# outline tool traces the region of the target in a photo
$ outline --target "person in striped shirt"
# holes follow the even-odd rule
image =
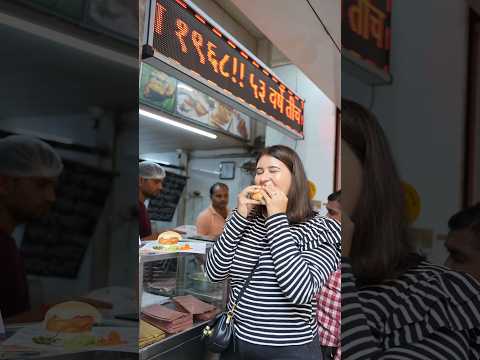
[[[263,149],[257,158],[256,165],[255,185],[247,187],[238,196],[238,205],[227,220],[224,231],[207,255],[206,272],[210,280],[219,281],[229,278],[231,286],[227,308],[231,309],[244,282],[258,262],[250,283],[238,303],[234,313],[234,341],[222,356],[223,360],[238,359],[251,360],[284,359],[320,360],[322,356],[317,332],[316,309],[317,305],[315,296],[338,266],[340,258],[340,223],[315,213],[308,197],[307,179],[301,160],[292,149],[279,145]],[[249,194],[255,191],[261,191],[263,200],[257,201],[250,198]]]
[[[432,360],[480,360],[480,285],[472,276],[432,264],[414,252],[414,248],[408,237],[404,206],[405,200],[398,174],[384,133],[374,116],[362,106],[351,101],[342,100],[342,318],[341,346],[343,360]]]

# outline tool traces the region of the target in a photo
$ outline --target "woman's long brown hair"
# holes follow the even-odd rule
[[[421,258],[413,254],[414,249],[407,235],[407,226],[405,212],[405,201],[401,183],[388,142],[383,130],[372,113],[357,103],[342,99],[342,140],[348,144],[362,164],[362,191],[355,209],[351,215],[356,227],[352,241],[351,258],[353,270],[359,284],[377,284],[385,280],[395,278],[412,266],[417,265]]]
[[[287,195],[288,199],[287,216],[290,223],[298,223],[306,221],[315,215],[311,202],[308,195],[308,184],[306,174],[301,160],[297,153],[292,149],[286,146],[280,145],[276,145],[263,149],[258,155],[256,161],[257,164],[261,157],[266,155],[271,156],[281,161],[289,170],[292,176],[291,186]]]

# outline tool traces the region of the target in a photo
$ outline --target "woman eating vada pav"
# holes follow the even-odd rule
[[[398,172],[385,133],[374,115],[361,105],[348,100],[342,100],[342,297],[342,359],[347,360],[434,360],[480,360],[480,284],[471,276],[429,262],[415,250],[415,245],[409,235],[405,207],[405,197]]]
[[[237,207],[228,218],[223,233],[207,255],[206,272],[211,281],[220,281],[229,278],[231,285],[227,307],[230,312],[237,303],[233,312],[234,326],[234,339],[222,356],[222,360],[239,359],[253,359],[257,360],[282,358],[294,360],[322,359],[317,330],[315,295],[337,268],[340,260],[340,227],[337,222],[321,216],[314,211],[308,196],[307,178],[300,158],[292,149],[284,146],[272,146],[261,151],[256,162],[255,185],[247,187],[239,194]],[[252,277],[239,301],[236,296],[251,273]]]

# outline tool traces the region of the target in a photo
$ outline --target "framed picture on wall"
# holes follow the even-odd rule
[[[221,162],[220,165],[220,173],[219,178],[222,179],[227,180],[231,180],[235,178],[235,162]]]

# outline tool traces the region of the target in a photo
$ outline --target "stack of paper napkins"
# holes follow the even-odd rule
[[[214,305],[206,303],[202,301],[191,295],[187,295],[183,296],[179,296],[172,298],[178,310],[184,312],[189,313],[193,315],[195,321],[204,321],[209,320],[215,317],[219,312],[219,311]]]
[[[192,314],[181,312],[174,310],[162,305],[157,304],[146,307],[142,311],[142,319],[166,332],[166,333],[171,334],[180,332],[190,328],[193,326],[193,318]]]
[[[139,347],[142,348],[146,346],[150,345],[163,339],[167,335],[162,330],[140,319],[139,340]]]

